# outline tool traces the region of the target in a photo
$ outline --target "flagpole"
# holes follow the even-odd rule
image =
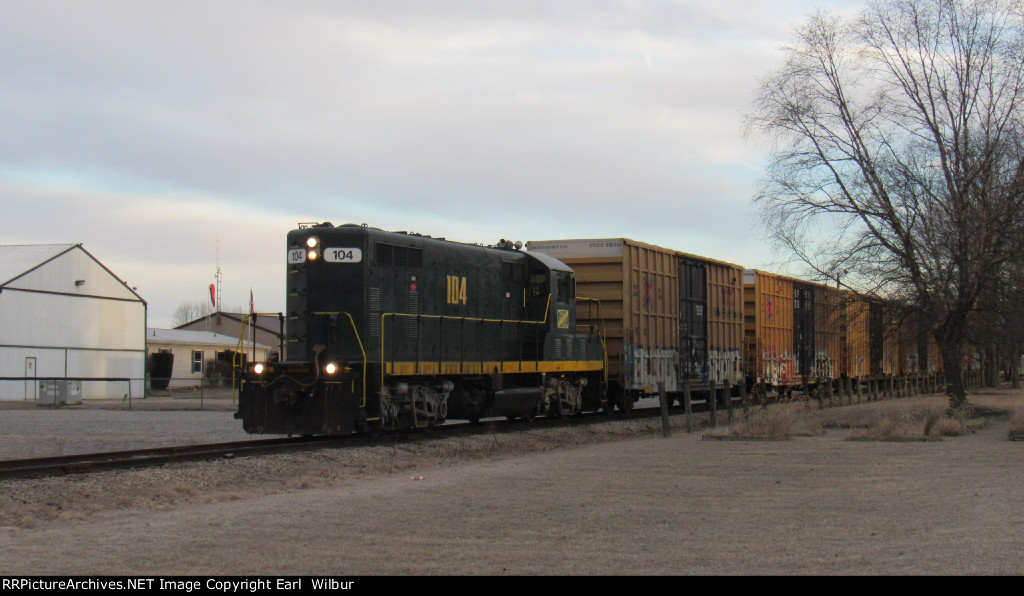
[[[256,351],[255,347],[256,339],[256,316],[254,304],[253,290],[250,286],[250,320],[252,343],[252,361],[256,362]]]

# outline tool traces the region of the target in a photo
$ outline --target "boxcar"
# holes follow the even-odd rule
[[[577,294],[577,320],[581,325],[601,329],[607,343],[609,399],[627,398],[627,402],[657,391],[661,383],[669,393],[681,392],[685,385],[695,392],[706,390],[710,381],[734,385],[742,379],[742,267],[624,238],[531,241],[526,244],[530,252],[547,254],[563,262],[576,272]]]
[[[906,343],[906,332],[903,324],[896,315],[892,307],[880,301],[871,299],[851,292],[844,292],[843,298],[845,353],[842,370],[847,376],[855,378],[875,378],[908,373],[908,347]]]
[[[842,310],[841,294],[837,288],[748,268],[744,273],[744,359],[751,382],[764,382],[770,386],[783,387],[836,379],[841,375],[841,336],[840,329]]]

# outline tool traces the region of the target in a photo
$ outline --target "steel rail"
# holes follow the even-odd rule
[[[134,450],[114,451],[33,458],[0,460],[0,479],[40,477],[94,472],[108,470],[152,466],[184,461],[195,461],[326,447],[332,441],[339,441],[336,437],[288,438],[276,438],[218,443],[147,448]]]
[[[502,418],[486,419],[478,423],[462,422],[450,423],[423,431],[389,432],[377,436],[359,435],[344,436],[282,437],[218,443],[185,445],[31,458],[0,460],[0,480],[19,478],[34,478],[156,466],[172,463],[221,459],[327,448],[372,446],[420,441],[475,434],[516,433],[553,425],[588,425],[612,419],[639,419],[658,416],[659,407],[633,408],[629,414],[618,413],[609,416],[601,412],[591,412],[560,418],[556,416],[543,416],[530,423],[508,421]],[[680,408],[672,407],[673,414],[680,414]]]

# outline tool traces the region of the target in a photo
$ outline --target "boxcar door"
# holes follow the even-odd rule
[[[803,376],[810,382],[814,381],[813,377],[815,358],[815,320],[814,291],[812,287],[794,283],[794,327],[793,331],[794,341],[794,350],[797,360],[799,374]]]
[[[698,382],[703,385],[708,379],[707,324],[707,271],[705,263],[683,258],[679,263],[679,322],[680,384]]]

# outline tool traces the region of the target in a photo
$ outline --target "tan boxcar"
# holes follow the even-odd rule
[[[815,361],[813,374],[818,378],[825,379],[838,379],[841,375],[841,327],[842,309],[841,292],[836,288],[818,284],[813,284],[815,288]]]
[[[844,355],[841,369],[842,373],[851,378],[861,378],[870,376],[871,369],[869,319],[869,304],[850,292],[843,292],[843,334],[845,342],[844,349]]]
[[[905,340],[905,333],[903,324],[895,314],[892,308],[876,300],[869,299],[851,292],[844,292],[845,350],[842,372],[851,377],[878,377],[906,373],[907,348],[903,344]]]
[[[595,326],[601,329],[606,340],[610,391],[619,389],[631,396],[655,392],[660,381],[669,392],[681,391],[685,382],[695,392],[706,388],[709,380],[737,384],[742,378],[742,267],[627,239],[608,239],[576,239],[527,242],[528,250],[545,253],[560,260],[575,270],[577,289],[577,321],[580,326]]]
[[[840,378],[842,349],[840,329],[842,315],[840,291],[829,286],[751,269],[744,272],[744,356],[747,373],[755,383],[763,381],[770,385],[783,386],[802,384],[805,377],[812,384],[819,380]]]

